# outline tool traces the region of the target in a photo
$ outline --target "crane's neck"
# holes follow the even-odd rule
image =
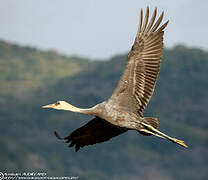
[[[65,103],[61,105],[60,110],[63,110],[75,112],[89,115],[96,115],[96,106],[92,107],[93,108],[89,108],[83,109],[85,108],[79,108],[72,105],[66,102]]]

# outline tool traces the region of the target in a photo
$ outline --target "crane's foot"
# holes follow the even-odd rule
[[[184,141],[176,139],[177,138],[172,138],[172,142],[176,143],[186,148],[188,148],[188,147],[184,142]]]

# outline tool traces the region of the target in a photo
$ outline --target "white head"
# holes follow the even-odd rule
[[[43,106],[41,107],[44,108],[50,108],[60,110],[66,110],[76,112],[80,112],[80,109],[70,104],[65,101],[58,101],[54,104],[51,104]]]

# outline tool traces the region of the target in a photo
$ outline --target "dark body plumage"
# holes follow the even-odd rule
[[[145,18],[143,18],[143,12],[141,9],[139,28],[134,44],[128,55],[128,59],[122,76],[117,87],[110,98],[102,103],[88,109],[81,109],[73,106],[63,101],[59,101],[55,104],[47,105],[43,108],[52,108],[62,110],[67,110],[95,116],[97,116],[85,125],[71,133],[68,137],[61,138],[56,131],[55,134],[59,139],[64,139],[66,143],[70,143],[69,147],[75,146],[75,150],[78,151],[82,147],[106,141],[127,131],[128,130],[136,130],[144,135],[154,135],[169,140],[182,146],[187,147],[182,141],[168,136],[158,130],[158,122],[157,118],[149,117],[143,117],[143,112],[152,96],[160,68],[161,59],[162,55],[164,30],[168,23],[168,21],[160,26],[163,16],[163,12],[155,23],[157,9],[154,10],[152,17],[149,22],[149,9],[147,6]]]

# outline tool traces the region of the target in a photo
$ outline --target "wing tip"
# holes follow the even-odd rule
[[[146,13],[148,11],[149,13],[149,4],[146,8]]]
[[[80,146],[76,144],[75,148],[75,152],[78,152],[80,148]]]
[[[158,33],[163,32],[163,31],[167,26],[169,22],[169,20],[168,20],[155,32]]]
[[[167,25],[169,21],[169,20],[160,27],[164,27],[163,28],[158,28],[162,21],[164,16],[164,12],[163,10],[160,16],[157,20],[153,27],[152,26],[155,20],[157,13],[157,8],[156,6],[153,12],[152,17],[150,21],[151,22],[146,22],[148,21],[149,11],[149,6],[147,6],[146,9],[144,21],[143,23],[143,8],[141,8],[140,13],[140,18],[139,29],[138,34],[143,33],[141,32],[145,32],[148,33],[149,31],[154,32],[158,32],[159,29],[162,31]],[[148,23],[148,28],[147,26]]]
[[[58,132],[56,131],[54,131],[54,135],[60,140],[64,140],[64,138],[60,136]]]

